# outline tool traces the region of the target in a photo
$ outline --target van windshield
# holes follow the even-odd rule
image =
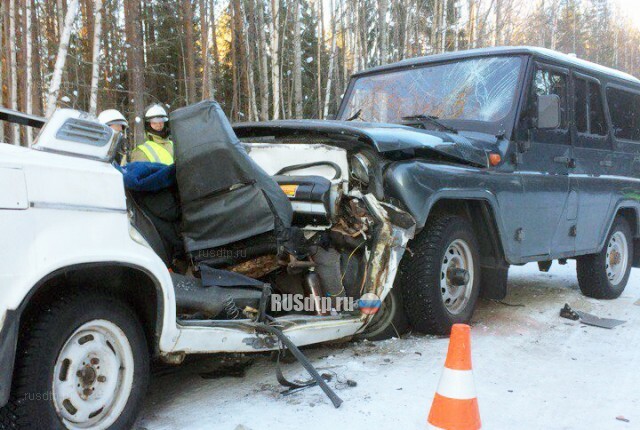
[[[360,77],[356,79],[350,92],[340,119],[344,120],[352,118],[368,122],[403,123],[403,117],[419,115],[428,116],[442,120],[466,120],[486,122],[496,122],[505,118],[514,106],[522,61],[521,57],[513,56],[497,56],[461,60]]]

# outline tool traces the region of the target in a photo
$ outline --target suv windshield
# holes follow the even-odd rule
[[[350,118],[360,111],[356,119],[369,122],[402,123],[404,117],[419,115],[429,116],[443,120],[466,120],[488,122],[500,121],[508,115],[514,103],[522,61],[521,57],[509,56],[499,56],[468,59],[360,77],[356,79],[346,101],[345,108],[342,112],[341,119]]]

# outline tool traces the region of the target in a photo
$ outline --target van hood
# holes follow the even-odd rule
[[[487,151],[479,145],[475,146],[476,140],[459,134],[430,130],[425,130],[398,124],[358,122],[327,120],[281,120],[279,121],[255,122],[238,123],[233,125],[235,133],[241,138],[264,136],[273,136],[282,137],[306,134],[311,134],[329,137],[349,138],[369,144],[378,152],[385,153],[396,151],[413,151],[418,155],[425,152],[437,153],[455,161],[482,167],[488,167],[488,160]]]

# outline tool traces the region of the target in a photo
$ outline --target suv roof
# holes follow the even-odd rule
[[[372,68],[355,73],[353,76],[357,76],[387,71],[431,63],[453,60],[464,58],[498,55],[521,54],[532,55],[564,63],[568,65],[580,67],[580,68],[614,77],[629,82],[640,85],[640,80],[629,74],[607,67],[552,50],[544,48],[527,46],[517,46],[513,47],[495,47],[466,50],[426,56],[408,59],[393,63]]]

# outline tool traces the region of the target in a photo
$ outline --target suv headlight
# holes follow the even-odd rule
[[[364,154],[358,153],[352,157],[351,164],[351,176],[355,179],[361,182],[366,185],[369,183],[369,174],[371,162],[369,160]]]

